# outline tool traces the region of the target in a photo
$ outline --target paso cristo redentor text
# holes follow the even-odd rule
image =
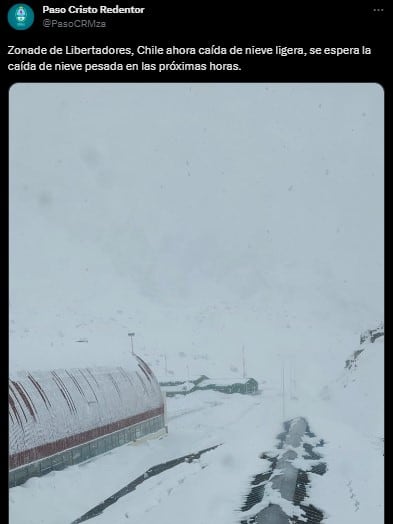
[[[45,4],[42,8],[42,13],[45,14],[99,14],[141,14],[145,11],[146,7],[136,7],[132,6],[128,7],[122,7],[118,5],[112,6],[101,5],[97,7],[89,6],[78,5],[78,6],[73,5],[66,7],[52,7]]]

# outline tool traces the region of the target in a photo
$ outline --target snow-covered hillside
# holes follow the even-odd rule
[[[129,347],[126,332],[134,331],[137,350],[166,354],[169,359],[185,351],[192,376],[193,354],[207,354],[218,362],[223,354],[225,368],[218,374],[227,375],[229,366],[241,367],[241,348],[245,345],[249,371],[279,378],[282,358],[298,359],[297,374],[317,389],[328,373],[334,378],[348,347],[353,347],[359,331],[382,316],[383,268],[383,93],[378,85],[233,85],[156,85],[146,84],[32,85],[16,84],[10,92],[10,367],[34,369],[77,366],[122,364]]]
[[[343,422],[352,426],[355,430],[369,438],[377,448],[383,449],[384,428],[384,323],[373,329],[366,331],[361,335],[359,347],[346,359],[344,371],[335,381],[324,387],[321,393],[321,398],[334,409]]]

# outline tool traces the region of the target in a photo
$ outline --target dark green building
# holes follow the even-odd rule
[[[258,383],[255,379],[251,378],[246,378],[244,379],[205,379],[201,381],[198,385],[198,389],[203,390],[209,389],[229,394],[235,393],[246,394],[256,394],[258,391]]]
[[[236,393],[245,394],[254,394],[258,393],[258,383],[254,378],[236,379],[209,379],[207,376],[203,375],[197,379],[185,381],[176,381],[160,382],[161,389],[165,392],[168,397],[174,396],[180,394],[186,395],[198,390],[213,390],[228,394]]]

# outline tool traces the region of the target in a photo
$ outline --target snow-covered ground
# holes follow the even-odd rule
[[[324,476],[310,474],[311,482],[308,502],[324,511],[327,524],[383,522],[383,454],[378,441],[383,435],[381,395],[382,385],[370,387],[370,373],[380,374],[383,361],[383,337],[366,346],[355,370],[345,371],[351,377],[345,389],[341,379],[330,386],[330,396],[312,397],[301,386],[297,387],[296,400],[287,395],[284,406],[281,391],[267,387],[260,395],[250,396],[237,394],[229,395],[212,391],[198,391],[190,395],[167,398],[169,435],[159,439],[124,446],[82,464],[39,478],[33,478],[23,485],[10,490],[10,524],[69,524],[156,464],[219,444],[218,448],[203,455],[197,461],[181,464],[147,480],[90,522],[104,524],[172,522],[178,524],[238,523],[241,519],[240,509],[254,475],[268,468],[268,462],[258,457],[263,452],[274,452],[284,419],[302,416],[307,418],[312,432],[325,441],[324,446],[318,449],[328,467]],[[362,397],[370,398],[370,404],[361,407]],[[355,403],[347,396],[356,395],[359,401]],[[371,402],[376,403],[370,411]]]

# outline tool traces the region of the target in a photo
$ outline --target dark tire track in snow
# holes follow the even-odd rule
[[[239,524],[295,524],[303,522],[310,524],[319,524],[323,522],[324,515],[322,511],[311,504],[306,504],[307,494],[307,487],[310,483],[308,472],[323,475],[326,471],[327,467],[324,462],[318,462],[323,457],[313,449],[325,445],[323,440],[316,441],[316,435],[311,433],[307,421],[303,418],[297,418],[284,423],[284,432],[278,435],[279,443],[276,447],[281,451],[277,454],[262,454],[260,458],[269,460],[271,465],[268,470],[256,475],[251,482],[252,487],[245,499],[240,511],[249,513]],[[286,503],[282,506],[276,503],[269,502],[269,494],[266,498],[266,491],[273,492]],[[292,464],[293,460],[301,458],[311,463],[303,469],[296,467]],[[294,511],[290,516],[282,508],[287,507],[287,501],[292,503]],[[250,510],[259,504],[260,508],[255,507],[255,513],[250,515]],[[265,496],[267,504],[263,505]]]
[[[199,459],[201,455],[209,451],[213,450],[222,445],[223,444],[217,444],[217,445],[165,462],[154,466],[150,468],[141,475],[128,484],[120,490],[115,493],[71,523],[72,524],[78,524],[102,514],[105,509],[116,502],[122,497],[133,491],[141,484],[150,478],[159,474],[184,462],[190,463],[196,459]]]

